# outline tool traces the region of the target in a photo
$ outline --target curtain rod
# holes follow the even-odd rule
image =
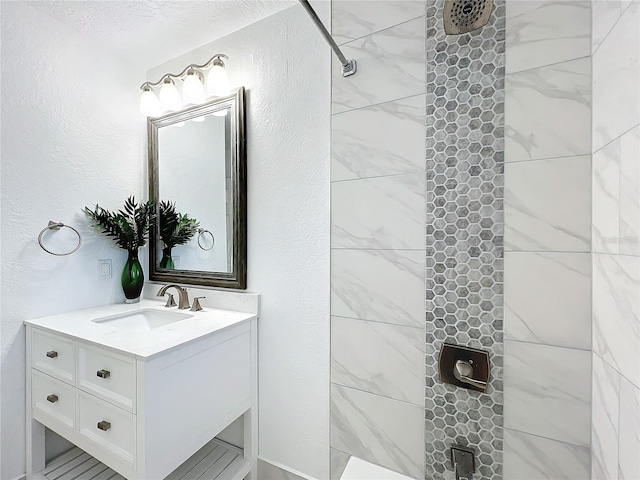
[[[309,3],[308,0],[298,0],[305,9],[317,27],[324,38],[337,56],[341,63],[342,73],[343,77],[347,77],[356,73],[357,69],[357,65],[355,59],[347,60],[347,59],[329,33],[315,11]]]

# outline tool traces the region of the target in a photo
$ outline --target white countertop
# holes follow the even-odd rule
[[[114,304],[39,318],[25,321],[25,324],[70,336],[76,339],[107,347],[143,359],[147,359],[161,353],[258,317],[256,314],[209,308],[199,312],[192,312],[188,310],[166,309],[163,301],[143,300],[136,304]],[[174,323],[144,331],[134,331],[118,328],[108,323],[99,323],[92,321],[99,318],[147,309],[176,312],[192,315],[194,316]]]

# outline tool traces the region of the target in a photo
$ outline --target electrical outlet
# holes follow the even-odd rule
[[[102,259],[98,261],[98,280],[106,280],[112,278],[112,259]]]

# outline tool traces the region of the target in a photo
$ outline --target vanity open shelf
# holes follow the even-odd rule
[[[165,480],[240,480],[245,478],[251,470],[250,462],[244,458],[243,451],[225,442],[214,439],[197,452],[168,476]],[[82,450],[76,447],[68,451],[49,462],[43,471],[35,475],[33,480],[125,480],[124,477]]]
[[[204,312],[190,312],[190,317],[143,329],[100,319],[136,318],[137,312],[151,319],[156,308],[158,318],[167,312],[160,302],[144,301],[136,306],[117,305],[27,321],[27,455],[27,479],[59,479],[52,475],[62,467],[52,468],[56,462],[70,466],[67,453],[45,468],[44,429],[49,428],[75,445],[94,470],[106,467],[96,477],[105,480],[106,468],[129,480],[179,480],[189,472],[189,478],[240,480],[255,470],[257,409],[257,349],[256,314],[209,309]],[[214,438],[239,417],[244,417],[244,449],[237,449]],[[66,480],[94,478],[84,475],[88,469],[77,477],[68,471],[59,478]]]

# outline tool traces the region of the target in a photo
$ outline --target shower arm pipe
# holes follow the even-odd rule
[[[310,5],[308,0],[299,0],[300,3],[305,9],[317,27],[324,38],[337,56],[341,64],[342,72],[343,77],[347,77],[356,73],[357,69],[357,65],[355,59],[348,60],[344,55],[337,44],[333,39],[311,5]]]
[[[171,73],[163,75],[159,81],[155,82],[144,82],[140,87],[141,91],[147,88],[160,86],[166,78],[170,78],[183,79],[186,75],[191,69],[197,70],[201,70],[206,69],[212,66],[217,59],[223,58],[226,60],[230,59],[227,55],[223,54],[216,54],[203,64],[202,65],[192,64],[185,67],[183,71],[179,74],[171,74]]]

